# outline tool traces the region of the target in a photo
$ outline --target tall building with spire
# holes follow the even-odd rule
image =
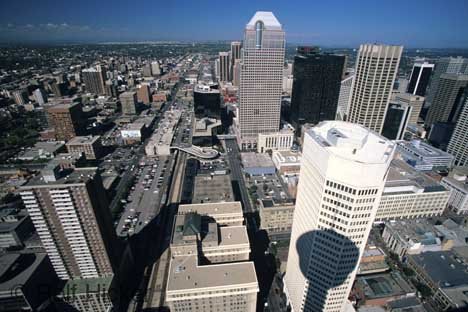
[[[285,33],[282,26],[272,12],[256,12],[246,26],[244,33],[243,50],[241,58],[240,88],[239,95],[238,138],[239,144],[243,149],[256,148],[258,134],[275,132],[279,130],[280,122],[281,98],[285,48]]]
[[[360,125],[339,121],[325,121],[305,133],[299,183],[286,271],[284,279],[286,292],[292,311],[335,312],[343,311],[355,277],[358,265],[376,214],[389,166],[393,156],[395,144],[376,133]]]
[[[348,111],[348,121],[360,124],[376,132],[381,133],[386,113],[398,69],[403,47],[399,46],[364,44],[360,46],[356,62],[355,78],[353,82],[350,104]]]

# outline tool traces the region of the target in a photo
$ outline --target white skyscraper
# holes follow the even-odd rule
[[[353,83],[350,105],[348,111],[349,115],[347,120],[351,122],[363,125],[370,129],[380,133],[385,119],[385,115],[395,80],[403,48],[402,46],[394,46],[365,44],[360,46],[356,62],[356,71]]]
[[[347,112],[349,104],[351,93],[351,89],[354,78],[354,75],[349,75],[351,76],[347,77],[341,81],[340,91],[338,101],[336,117],[337,120],[346,120]]]
[[[285,34],[280,24],[272,12],[256,12],[245,28],[241,60],[241,70],[239,100],[240,107],[239,118],[239,142],[242,148],[255,148],[259,133],[269,133],[278,131],[280,122],[281,99],[285,46]]]
[[[461,112],[456,123],[455,128],[448,145],[447,151],[455,157],[455,164],[458,166],[468,166],[468,91],[467,89],[460,100],[460,104],[459,106],[463,107]]]
[[[285,281],[285,290],[293,311],[343,311],[347,299],[355,277],[357,266],[365,246],[379,203],[388,170],[395,148],[394,143],[360,125],[339,121],[325,121],[306,132],[305,136],[299,183]]]

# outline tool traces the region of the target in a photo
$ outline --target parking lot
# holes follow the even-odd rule
[[[134,168],[135,172],[135,181],[126,199],[121,199],[124,206],[124,210],[117,227],[117,234],[120,236],[128,236],[137,233],[153,219],[158,215],[162,200],[164,200],[166,188],[170,175],[170,157],[161,156],[152,158],[143,157],[141,162]]]

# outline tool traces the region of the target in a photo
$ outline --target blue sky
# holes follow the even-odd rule
[[[337,47],[353,47],[365,42],[378,42],[404,45],[408,47],[461,47],[468,48],[468,0],[360,0],[284,0],[256,1],[234,0],[230,1],[180,0],[137,0],[80,0],[76,1],[42,0],[2,0],[0,4],[0,41],[135,41],[158,40],[184,40],[188,41],[241,39],[243,28],[255,11],[260,10],[273,11],[285,29],[288,42],[314,44]]]

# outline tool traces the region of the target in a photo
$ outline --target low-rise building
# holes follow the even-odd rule
[[[402,275],[397,272],[391,272],[387,273],[381,273],[357,277],[355,284],[353,287],[353,295],[360,299],[361,303],[366,306],[383,306],[388,302],[394,300],[416,295],[416,290],[412,285],[408,283]]]
[[[275,166],[273,162],[268,154],[264,154],[251,152],[246,152],[241,154],[242,165],[245,172],[252,176],[261,175],[275,174]]]
[[[449,190],[450,190],[450,195],[448,201],[448,208],[458,214],[464,214],[468,213],[468,167],[457,167],[446,177],[441,180],[441,184]]]
[[[9,208],[0,210],[0,249],[5,249],[11,247],[20,247],[24,245],[24,241],[35,231],[31,220],[26,211],[21,211],[19,212],[14,209],[7,209]]]
[[[295,206],[294,202],[290,201],[283,201],[278,203],[273,199],[264,199],[259,201],[259,211],[261,226],[260,224],[261,229],[266,230],[269,236],[273,239],[280,239],[284,238],[288,239],[290,236],[292,228],[292,224]]]
[[[423,219],[413,219],[415,220],[395,221],[386,222],[383,234],[383,239],[389,249],[402,258],[408,255],[413,255],[431,251],[440,251],[449,250],[455,247],[467,246],[468,230],[462,225],[455,223],[452,219],[448,219],[436,225],[433,220]]]
[[[18,159],[24,161],[28,161],[45,160],[54,158],[59,152],[63,150],[64,144],[63,142],[52,141],[50,142],[38,142],[32,147],[28,148],[22,152],[17,156]]]
[[[437,310],[444,311],[451,309],[458,311],[468,311],[468,270],[467,247],[462,247],[449,251],[445,251],[429,252],[408,256],[407,261],[408,266],[413,269],[419,282],[423,283],[433,292],[431,297],[437,305]]]
[[[265,153],[270,150],[270,151],[281,150],[290,150],[293,144],[294,140],[294,129],[290,126],[285,128],[284,128],[279,131],[272,133],[259,133],[258,137],[257,150],[258,153]]]
[[[375,219],[375,221],[380,221],[408,218],[420,218],[441,215],[445,209],[451,192],[441,185],[435,180],[422,172],[418,171],[400,159],[394,159],[391,163]]]
[[[300,167],[301,155],[299,152],[285,151],[274,151],[272,155],[272,159],[279,174],[284,175],[298,175],[300,171]]]
[[[235,225],[229,219],[225,219],[228,223],[221,221],[229,215],[237,215],[239,206],[232,203],[216,203],[207,205],[181,205],[175,219],[170,249],[172,256],[170,262],[166,288],[166,302],[172,312],[186,311],[255,311],[257,294],[259,290],[254,264],[249,261],[250,245],[245,225]],[[222,214],[217,208],[222,207]]]
[[[454,163],[454,156],[448,153],[434,147],[419,140],[413,140],[409,142],[405,141],[398,142],[396,152],[399,156],[401,158],[415,168],[415,169],[423,171],[429,171],[434,169],[432,168],[451,168]]]
[[[357,275],[364,275],[380,273],[389,270],[389,267],[385,259],[386,257],[384,252],[379,248],[374,245],[370,245],[368,244],[364,250],[362,257],[359,263],[358,271]]]
[[[101,143],[101,139],[100,136],[76,136],[68,141],[66,144],[68,153],[73,154],[75,153],[80,154],[84,154],[86,158],[92,160],[99,159],[103,154],[103,147]]]
[[[181,114],[180,110],[165,111],[164,117],[159,124],[159,128],[155,130],[154,134],[151,137],[145,147],[145,151],[146,155],[151,156],[165,156],[170,155],[170,148],[174,134],[174,130],[179,121]]]

